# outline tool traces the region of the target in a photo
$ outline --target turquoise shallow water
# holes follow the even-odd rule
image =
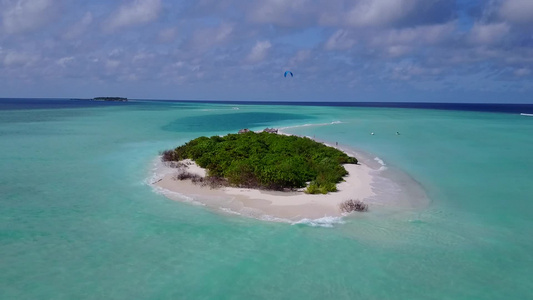
[[[533,118],[515,114],[387,108],[323,107],[147,102],[134,102],[123,105],[88,105],[66,108],[0,110],[0,299],[351,299],[530,299],[533,286],[533,181]],[[383,160],[388,167],[403,170],[423,186],[431,202],[422,208],[376,207],[368,213],[349,217],[331,227],[269,222],[217,213],[198,206],[172,201],[156,193],[145,183],[151,174],[152,162],[160,150],[176,146],[200,135],[224,134],[245,127],[260,129],[267,127],[287,127],[285,131],[359,149]]]

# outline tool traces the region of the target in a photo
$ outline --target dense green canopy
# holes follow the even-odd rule
[[[235,186],[272,189],[279,190],[287,188],[300,188],[305,187],[307,182],[311,182],[307,188],[307,193],[326,193],[330,191],[336,191],[336,183],[340,182],[347,173],[342,164],[349,163],[356,164],[357,160],[336,149],[314,141],[308,138],[281,135],[264,132],[260,133],[249,132],[242,134],[230,134],[225,136],[199,137],[173,150],[164,151],[163,160],[172,160],[193,159],[199,166],[208,169],[208,176],[227,178],[229,184]]]

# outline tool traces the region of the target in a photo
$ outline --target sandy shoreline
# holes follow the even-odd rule
[[[313,220],[331,217],[338,218],[344,215],[339,208],[339,204],[349,199],[360,200],[370,205],[370,209],[377,206],[396,206],[407,208],[424,206],[429,202],[423,189],[416,181],[406,174],[397,171],[391,172],[378,157],[361,157],[361,153],[352,150],[324,143],[329,146],[334,147],[346,153],[350,156],[355,156],[359,161],[358,165],[350,164],[344,165],[349,174],[344,177],[344,181],[337,184],[338,191],[324,195],[306,194],[302,191],[283,192],[231,187],[225,187],[214,189],[194,184],[189,180],[177,180],[173,178],[180,170],[172,168],[158,160],[153,179],[150,184],[159,192],[172,200],[190,202],[204,205],[217,211],[241,215],[261,219],[295,222],[308,219]],[[206,171],[190,160],[186,160],[187,167],[185,171],[205,177]]]
[[[302,191],[283,192],[231,187],[224,187],[217,189],[213,189],[194,184],[189,180],[177,180],[173,178],[178,170],[161,164],[160,169],[166,174],[152,185],[173,193],[163,193],[168,197],[174,200],[183,201],[185,196],[213,208],[229,210],[236,213],[253,217],[259,217],[263,215],[294,221],[304,219],[315,219],[323,217],[335,217],[342,216],[339,206],[340,203],[350,199],[359,200],[364,200],[375,195],[372,189],[372,169],[363,164],[349,164],[343,165],[349,173],[342,182],[337,185],[338,191],[333,193],[314,195],[306,194]],[[191,173],[205,175],[205,170],[201,168],[192,161],[188,161],[189,166],[186,170]]]
[[[161,176],[151,184],[162,190],[165,196],[174,200],[182,201],[186,199],[191,199],[212,208],[258,218],[265,216],[276,219],[282,219],[292,221],[296,221],[304,219],[316,219],[326,217],[339,217],[343,215],[339,207],[340,203],[350,199],[363,201],[376,195],[372,189],[373,177],[372,173],[373,169],[360,161],[358,164],[345,164],[348,175],[344,177],[344,181],[337,184],[338,191],[326,194],[307,194],[302,191],[283,192],[231,187],[224,187],[217,189],[213,189],[194,184],[189,180],[177,180],[173,178],[179,171],[160,162],[156,172]],[[187,167],[185,171],[205,177],[206,171],[190,160],[186,160]]]

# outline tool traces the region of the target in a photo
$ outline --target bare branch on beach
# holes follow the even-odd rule
[[[181,161],[166,161],[164,162],[167,167],[178,169],[180,170],[187,169],[189,166],[185,163]]]
[[[160,153],[161,155],[161,159],[163,162],[167,162],[176,161],[176,155],[174,150],[165,150]]]
[[[347,213],[355,211],[362,212],[364,212],[368,211],[368,205],[362,202],[362,201],[350,199],[346,201],[339,204],[339,206],[342,212],[346,212]]]
[[[213,189],[219,188],[228,185],[227,181],[223,178],[211,176],[203,177],[199,175],[184,171],[176,173],[172,179],[181,181],[186,180],[191,180],[192,183],[205,187],[207,186]]]

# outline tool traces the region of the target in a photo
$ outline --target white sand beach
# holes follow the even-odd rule
[[[167,166],[161,166],[164,170],[158,171],[167,174],[153,184],[167,192],[163,194],[172,199],[182,201],[187,198],[192,199],[209,207],[253,217],[267,216],[294,221],[304,219],[315,219],[325,217],[337,217],[342,215],[339,204],[349,199],[364,200],[375,195],[372,189],[372,169],[367,165],[360,163],[356,164],[347,164],[343,165],[349,173],[337,187],[338,191],[326,194],[307,194],[302,191],[294,191],[286,192],[261,190],[244,188],[224,187],[217,189],[213,189],[195,184],[190,180],[178,180],[174,179],[177,169],[173,169]],[[185,171],[205,177],[206,171],[190,160],[182,161],[188,166]]]

